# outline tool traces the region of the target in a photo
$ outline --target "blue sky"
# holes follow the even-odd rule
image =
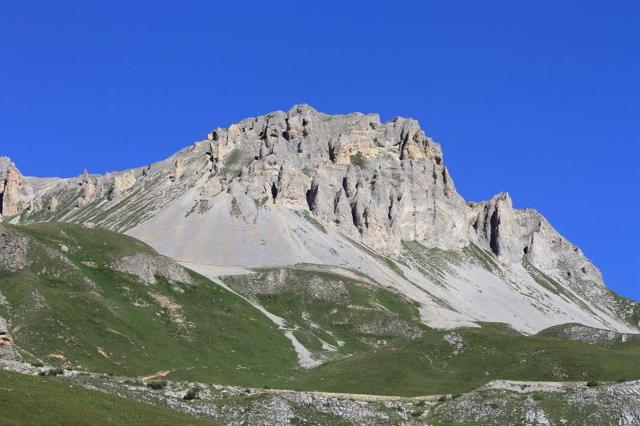
[[[84,167],[93,173],[128,168],[159,160],[205,136],[212,127],[225,126],[243,118],[305,102],[326,113],[379,112],[385,120],[399,115],[417,118],[427,133],[443,145],[445,160],[462,195],[471,200],[485,199],[500,191],[510,191],[516,206],[536,208],[601,267],[610,288],[640,300],[640,263],[638,214],[640,195],[640,1],[548,1],[282,2],[140,1],[53,1],[5,0],[0,3],[0,155],[10,155],[25,174],[67,176],[79,174]]]

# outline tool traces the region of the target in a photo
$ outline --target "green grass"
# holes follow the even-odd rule
[[[289,326],[298,328],[295,334],[302,343],[313,352],[321,352],[321,340],[336,347],[337,353],[324,355],[333,356],[348,355],[369,350],[373,344],[379,340],[391,341],[401,335],[395,330],[397,326],[419,332],[427,328],[418,322],[419,314],[415,306],[400,295],[386,289],[370,285],[339,275],[327,272],[296,270],[262,270],[253,275],[228,277],[224,281],[235,290],[254,299],[271,312],[285,319]]]
[[[30,265],[19,272],[0,271],[0,291],[10,306],[0,306],[0,315],[10,320],[15,344],[28,361],[63,366],[73,366],[104,373],[135,377],[170,370],[169,380],[186,380],[247,386],[380,394],[415,395],[465,392],[494,379],[611,381],[640,378],[640,343],[637,338],[627,342],[598,345],[564,340],[548,335],[524,336],[501,324],[485,324],[479,329],[461,329],[453,332],[431,329],[420,323],[418,310],[410,301],[390,290],[325,271],[266,269],[250,275],[226,278],[227,284],[284,319],[295,331],[296,337],[315,354],[328,362],[312,370],[300,370],[291,344],[277,327],[246,301],[192,272],[193,284],[171,283],[159,277],[156,285],[143,284],[136,278],[109,268],[119,257],[141,252],[153,254],[153,249],[135,239],[98,229],[89,230],[76,225],[44,224],[11,228],[34,239],[29,251]],[[421,247],[405,243],[405,249],[426,268],[445,270],[456,258],[442,251],[421,252]],[[169,310],[160,306],[150,293],[168,298],[178,307],[186,322],[178,324]],[[447,333],[457,333],[465,343],[460,350],[445,340]],[[323,341],[337,348],[336,352],[323,349]],[[62,243],[69,248],[66,254],[59,249]]]
[[[288,324],[300,328],[296,335],[311,351],[318,351],[318,338],[335,345],[337,338],[345,343],[338,351],[338,355],[317,368],[301,372],[292,379],[291,386],[298,389],[397,395],[417,395],[466,392],[495,379],[532,380],[611,380],[640,377],[640,367],[636,361],[640,351],[640,342],[634,341],[623,344],[595,345],[565,340],[546,335],[524,336],[505,324],[484,323],[482,328],[459,329],[452,332],[462,337],[465,346],[460,350],[444,340],[447,331],[430,329],[419,323],[417,309],[401,296],[385,289],[372,287],[333,274],[304,271],[287,271],[274,287],[273,282],[281,271],[274,270],[243,277],[229,277],[225,282],[241,293],[251,295],[270,311],[286,319]],[[397,333],[384,333],[384,326],[376,333],[367,334],[362,331],[362,324],[380,324],[392,319],[397,319],[422,332],[422,336],[412,339]],[[313,290],[340,281],[344,287],[344,292],[332,290],[333,299],[329,299]],[[387,344],[376,345],[381,340]],[[312,327],[310,322],[320,327]]]
[[[415,267],[425,276],[431,279],[434,284],[444,286],[447,274],[455,274],[454,266],[462,262],[461,254],[453,251],[448,251],[435,248],[430,248],[426,247],[417,241],[402,241],[402,257],[404,262],[411,264]]]
[[[532,278],[540,285],[555,294],[559,295],[567,293],[559,283],[545,274],[530,263],[525,259],[523,259],[522,263],[524,267]]]
[[[316,219],[312,215],[309,211],[305,210],[297,210],[296,213],[300,216],[302,217],[324,234],[327,234],[327,229]]]
[[[158,407],[100,392],[86,389],[65,383],[62,379],[46,378],[35,376],[27,376],[0,370],[0,425],[86,425],[103,424],[126,425],[203,425],[212,423],[165,408]]]
[[[485,250],[479,247],[476,244],[472,243],[464,249],[465,253],[472,257],[478,263],[484,268],[490,272],[494,273],[498,273],[500,271],[500,267],[497,262],[494,256],[491,252]]]
[[[405,278],[404,273],[402,270],[391,257],[384,256],[369,248],[365,245],[345,235],[345,239],[346,238],[357,248],[381,262],[387,265],[393,272],[402,277]]]
[[[289,342],[271,321],[241,298],[192,272],[193,285],[170,283],[161,279],[154,285],[141,284],[136,277],[114,271],[108,267],[119,257],[141,251],[153,253],[149,247],[134,239],[99,229],[88,230],[74,225],[46,224],[13,228],[39,241],[29,247],[32,265],[16,273],[0,271],[0,290],[12,308],[0,307],[0,314],[11,320],[16,329],[12,334],[17,346],[45,363],[67,365],[95,371],[132,376],[144,376],[171,369],[170,379],[198,380],[258,387],[267,384],[282,383],[296,366],[296,356]],[[181,325],[176,323],[169,310],[160,306],[151,294],[162,295],[178,305],[186,322]],[[57,257],[63,254],[59,249],[61,243],[70,248],[66,254],[74,266],[70,266]],[[68,362],[62,362],[51,354],[65,357]],[[93,262],[88,267],[84,262]]]
[[[605,347],[540,336],[524,336],[506,327],[486,323],[483,328],[454,330],[464,341],[465,347],[455,355],[456,348],[442,338],[449,332],[432,330],[415,340],[400,340],[382,348],[354,355],[350,358],[333,361],[300,375],[296,381],[296,386],[302,389],[315,389],[327,391],[346,391],[358,393],[379,393],[393,395],[417,395],[464,392],[474,389],[494,379],[531,380],[587,380],[601,381],[640,377],[640,367],[637,362],[640,347],[638,343]]]
[[[66,244],[70,250],[68,256],[77,260],[109,260],[137,252],[152,254],[156,252],[148,245],[134,238],[99,228],[90,229],[77,225],[54,223],[39,223],[26,226],[14,226],[13,229],[30,236],[59,251],[60,244]]]

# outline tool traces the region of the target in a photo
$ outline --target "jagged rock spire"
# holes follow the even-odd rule
[[[0,170],[0,216],[14,216],[20,212],[20,195],[22,184],[22,176],[11,160],[5,156],[0,159],[0,166],[5,170]]]

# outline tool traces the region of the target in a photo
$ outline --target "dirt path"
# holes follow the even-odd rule
[[[372,402],[385,401],[406,401],[410,402],[421,401],[434,401],[441,397],[442,394],[417,396],[410,397],[391,395],[358,394],[350,393],[339,393],[315,391],[300,391],[281,389],[261,389],[260,393],[271,394],[304,393],[312,394],[327,397],[342,399],[348,399],[358,401]]]
[[[140,377],[141,380],[146,381],[155,379],[164,378],[176,370],[167,370],[165,371],[160,371],[152,375],[143,377]]]

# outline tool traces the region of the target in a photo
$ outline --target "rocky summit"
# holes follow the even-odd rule
[[[503,192],[484,202],[467,202],[458,194],[439,144],[426,135],[416,120],[399,117],[384,123],[377,114],[327,115],[307,105],[295,105],[287,112],[277,111],[211,131],[206,138],[161,161],[131,170],[98,175],[85,171],[74,179],[24,177],[7,157],[0,158],[0,211],[4,222],[16,224],[50,221],[96,226],[134,236],[162,253],[209,277],[234,274],[252,268],[313,264],[359,273],[380,286],[393,289],[417,303],[423,323],[436,328],[475,326],[484,322],[503,322],[522,332],[531,334],[557,324],[574,323],[624,333],[638,333],[638,306],[606,289],[599,271],[579,248],[560,235],[538,211],[514,208],[510,196]]]

